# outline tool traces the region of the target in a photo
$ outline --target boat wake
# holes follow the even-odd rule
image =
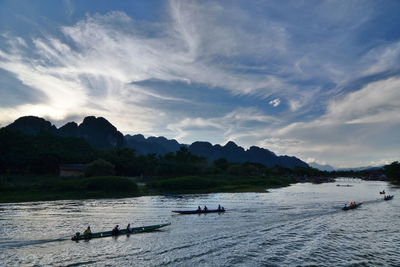
[[[50,239],[38,240],[34,240],[16,241],[10,241],[0,242],[0,248],[5,247],[20,247],[34,245],[48,243],[54,242],[58,242],[68,240],[70,239],[66,237],[67,238]]]

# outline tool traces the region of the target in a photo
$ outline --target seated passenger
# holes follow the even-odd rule
[[[201,212],[201,208],[202,207],[198,206],[197,211]]]
[[[116,225],[112,231],[112,235],[116,235],[119,234],[119,225]]]
[[[90,236],[92,233],[89,225],[86,230],[85,230],[83,234],[86,236]]]

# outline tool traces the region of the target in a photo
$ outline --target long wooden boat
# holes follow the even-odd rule
[[[384,199],[385,201],[393,199],[394,195],[389,195],[391,196],[385,196]]]
[[[341,209],[343,210],[348,210],[357,208],[363,204],[361,203],[356,203],[358,204],[346,206]]]
[[[131,228],[131,231],[126,230],[128,229],[123,229],[119,230],[118,234],[114,234],[113,231],[110,231],[93,233],[89,235],[85,235],[77,233],[70,239],[75,241],[82,240],[86,240],[94,238],[100,238],[112,236],[125,235],[134,234],[144,232],[148,232],[153,231],[166,226],[170,225],[172,223],[165,223],[167,224],[162,224],[146,226],[138,227]]]
[[[185,197],[182,195],[171,194],[163,193],[164,194],[160,194],[160,195],[168,197],[181,198]]]
[[[225,212],[225,209],[218,209],[212,210],[208,209],[207,211],[201,210],[175,210],[171,212],[182,214],[198,214],[215,213],[220,213]]]

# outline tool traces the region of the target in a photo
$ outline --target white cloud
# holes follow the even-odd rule
[[[259,97],[267,97],[273,93],[292,94],[296,92],[296,88],[271,75],[259,75],[239,73],[235,70],[235,59],[222,64],[214,59],[222,56],[227,59],[246,56],[254,58],[286,53],[287,32],[277,24],[269,25],[266,21],[259,29],[264,33],[247,31],[247,27],[253,24],[252,18],[238,7],[224,8],[217,3],[205,3],[170,1],[170,20],[165,24],[149,24],[139,23],[122,12],[111,12],[104,15],[93,14],[71,26],[65,26],[60,29],[65,38],[57,38],[53,36],[45,36],[31,40],[31,47],[23,38],[6,35],[10,46],[9,50],[0,50],[0,67],[14,74],[22,83],[39,91],[46,97],[46,101],[38,104],[25,105],[6,110],[14,118],[28,114],[46,115],[50,119],[61,120],[73,114],[92,115],[99,115],[115,119],[114,123],[124,129],[133,124],[137,125],[135,129],[151,132],[152,125],[160,125],[168,115],[150,117],[155,113],[162,114],[155,106],[149,106],[149,100],[155,98],[166,101],[191,102],[188,100],[156,93],[131,83],[154,79],[165,81],[188,81],[205,85],[214,88],[223,88],[235,95],[253,95]],[[233,13],[236,19],[229,21],[223,20],[221,16],[229,18]],[[147,35],[150,28],[156,35]],[[11,122],[3,116],[2,123]],[[133,118],[128,119],[127,114],[131,114]],[[231,23],[235,23],[237,27],[231,27]],[[120,109],[122,114],[115,114]]]
[[[277,150],[305,158],[310,157],[317,158],[336,166],[357,166],[357,159],[364,158],[364,162],[369,162],[368,158],[389,158],[395,158],[398,148],[398,141],[400,141],[396,132],[400,127],[400,82],[400,78],[391,78],[370,83],[359,90],[346,95],[329,103],[325,114],[314,120],[307,122],[300,122],[292,123],[284,127],[270,131],[268,135],[275,137],[266,140],[263,144]]]
[[[209,141],[217,143],[224,143],[228,141],[237,141],[245,137],[252,137],[246,141],[248,142],[239,142],[243,145],[253,145],[255,129],[264,127],[269,124],[278,122],[279,120],[270,116],[267,116],[255,108],[239,108],[221,117],[215,117],[206,119],[202,118],[187,118],[175,123],[170,123],[167,127],[171,132],[176,133],[176,138],[190,143],[197,140],[195,132],[205,129],[213,133],[212,135],[208,134]],[[258,125],[251,127],[247,126],[250,122]]]
[[[279,106],[281,102],[282,101],[278,98],[275,99],[270,101],[269,100],[269,104],[275,107]]]
[[[328,107],[327,113],[324,117],[325,120],[332,121],[338,121],[344,123],[368,123],[388,121],[392,121],[395,123],[400,123],[400,116],[395,114],[400,114],[400,78],[391,78],[389,79],[383,80],[371,83],[359,90],[348,94],[342,98],[331,102]]]
[[[400,56],[400,42],[396,42],[394,43],[381,45],[372,49],[364,56],[363,60],[366,61],[366,70],[362,72],[365,75],[371,75],[382,72],[389,71],[399,68]]]
[[[389,44],[379,40],[380,45],[360,48],[354,37],[375,10],[371,4],[356,5],[343,0],[340,5],[327,2],[310,5],[306,2],[297,3],[294,11],[291,3],[258,2],[260,14],[245,5],[208,1],[171,1],[162,22],[137,21],[123,12],[114,11],[106,14],[90,14],[73,25],[61,27],[60,32],[63,36],[49,35],[28,39],[2,34],[2,38],[8,40],[7,48],[0,49],[0,68],[10,72],[25,85],[41,92],[44,96],[41,103],[24,103],[12,108],[0,107],[0,123],[7,123],[22,115],[32,114],[60,121],[72,115],[93,115],[106,117],[121,130],[128,133],[159,134],[167,131],[169,136],[188,141],[198,140],[200,130],[204,139],[221,143],[232,140],[244,145],[258,144],[282,154],[316,158],[321,162],[343,157],[343,161],[352,157],[362,158],[362,153],[373,154],[379,146],[386,148],[387,158],[395,158],[397,146],[388,147],[388,143],[380,144],[376,140],[393,138],[391,133],[399,128],[400,116],[400,77],[372,82],[351,93],[346,92],[346,86],[366,76],[399,69],[400,46],[398,41]],[[169,95],[162,90],[151,90],[139,85],[146,80],[182,81],[190,85],[198,83],[214,90],[225,90],[236,96],[244,96],[265,102],[273,97],[268,103],[277,108],[282,102],[287,103],[289,111],[280,113],[280,119],[255,108],[233,107],[223,115],[215,115],[211,118],[175,112],[161,108],[157,103],[194,104],[191,99]],[[66,0],[68,16],[74,15],[74,7]]]

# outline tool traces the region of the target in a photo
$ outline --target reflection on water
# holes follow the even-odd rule
[[[284,188],[271,190],[267,193],[227,193],[191,195],[181,199],[156,196],[123,199],[85,200],[6,204],[0,204],[0,266],[131,266],[307,266],[311,265],[322,266],[400,266],[400,256],[396,249],[400,246],[399,207],[400,189],[384,182],[372,182],[344,179],[330,184],[298,184]],[[75,242],[68,239],[77,231],[83,231],[89,224],[94,232],[111,230],[118,223],[122,228],[129,223],[133,226],[158,224],[172,222],[170,226],[155,232]],[[195,209],[198,205],[216,208],[219,203],[227,209],[227,213],[217,214],[184,215],[174,214],[170,210]],[[342,212],[341,207],[348,201],[365,202],[359,209]],[[396,196],[392,201],[383,201],[379,191],[383,190]],[[335,184],[349,184],[353,187],[339,187]]]

